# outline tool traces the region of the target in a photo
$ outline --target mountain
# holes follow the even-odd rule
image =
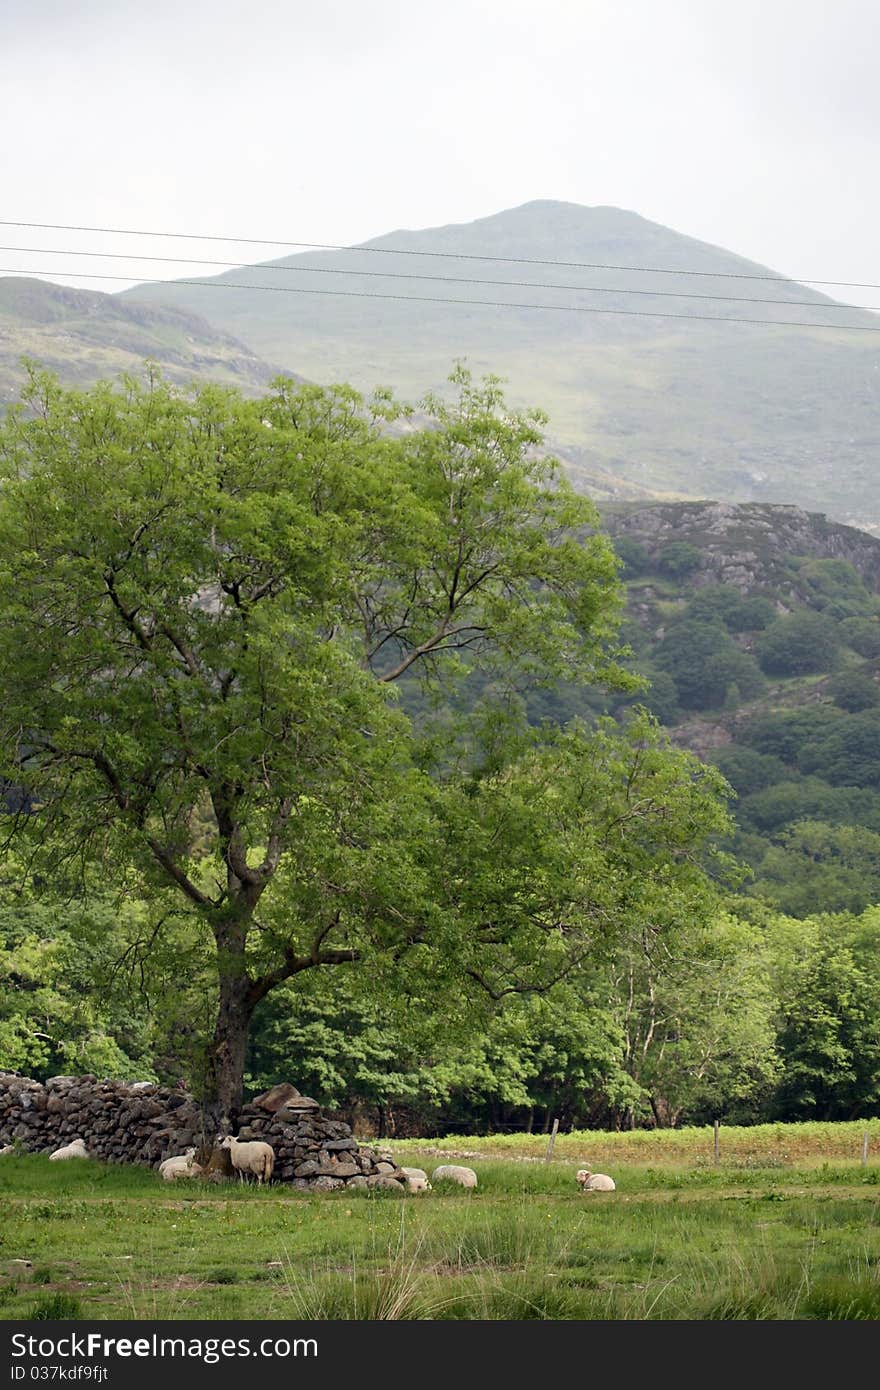
[[[861,526],[880,526],[880,501],[873,478],[880,441],[880,332],[880,318],[862,310],[845,310],[826,296],[726,251],[616,208],[538,201],[469,223],[417,231],[399,230],[346,250],[295,255],[192,283],[139,286],[117,297],[127,305],[167,305],[202,315],[253,345],[254,350],[322,382],[346,380],[364,389],[388,384],[409,400],[442,385],[455,358],[464,358],[476,373],[494,372],[506,378],[511,401],[543,407],[550,415],[548,437],[580,486],[598,496],[714,497],[731,501],[797,502]],[[715,323],[699,315],[759,321]],[[580,269],[551,263],[580,261]],[[536,313],[533,304],[558,306]]]
[[[55,371],[67,385],[83,385],[123,372],[140,373],[146,358],[155,361],[172,381],[208,379],[250,392],[259,390],[282,369],[264,362],[240,341],[195,315],[175,307],[130,302],[113,295],[68,288],[35,279],[12,277],[0,278],[0,400],[14,400],[26,376],[20,361],[24,355]]]

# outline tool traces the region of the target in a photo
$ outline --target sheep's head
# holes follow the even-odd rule
[[[228,1135],[219,1140],[219,1147],[226,1150],[231,1149],[233,1141],[232,1135]]]
[[[586,1169],[579,1169],[576,1174],[576,1181],[581,1188],[584,1188],[588,1182],[591,1176],[592,1170]]]

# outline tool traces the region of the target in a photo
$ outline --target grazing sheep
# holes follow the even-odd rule
[[[411,1192],[427,1191],[431,1190],[431,1185],[425,1171],[419,1168],[404,1167],[400,1170],[405,1176],[407,1188]]]
[[[275,1158],[274,1151],[268,1143],[261,1141],[241,1142],[229,1134],[220,1140],[220,1148],[229,1151],[233,1167],[238,1171],[240,1180],[244,1181],[245,1175],[251,1173],[255,1175],[258,1183],[271,1181]]]
[[[432,1175],[432,1181],[449,1181],[470,1189],[477,1188],[477,1176],[473,1169],[458,1165],[441,1165],[434,1169]]]
[[[196,1149],[193,1145],[181,1155],[172,1156],[162,1161],[157,1168],[159,1172],[165,1180],[173,1181],[180,1177],[196,1177],[203,1172],[202,1166],[194,1160]]]
[[[81,1138],[77,1138],[66,1145],[57,1149],[49,1155],[50,1160],[63,1160],[75,1158],[90,1158],[84,1142]]]
[[[616,1187],[614,1180],[608,1175],[600,1173],[595,1173],[588,1169],[580,1169],[576,1174],[576,1180],[582,1192],[591,1191],[614,1191]]]

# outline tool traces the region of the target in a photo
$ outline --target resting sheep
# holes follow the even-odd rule
[[[582,1192],[591,1191],[614,1191],[616,1187],[614,1180],[608,1175],[600,1173],[595,1173],[588,1169],[580,1169],[576,1174],[576,1180]]]
[[[275,1158],[274,1151],[268,1143],[261,1141],[241,1142],[229,1134],[220,1141],[220,1148],[229,1151],[233,1167],[238,1173],[240,1180],[244,1181],[245,1175],[251,1173],[255,1175],[258,1183],[271,1181]]]
[[[406,1180],[407,1189],[411,1192],[427,1191],[431,1190],[431,1185],[425,1171],[419,1168],[404,1167],[400,1169]]]
[[[477,1187],[477,1176],[473,1169],[458,1165],[441,1165],[434,1169],[432,1175],[432,1182],[443,1181],[452,1182],[466,1188],[472,1189]]]
[[[63,1160],[75,1158],[83,1158],[88,1159],[89,1155],[84,1142],[81,1138],[77,1138],[66,1145],[57,1149],[49,1155],[50,1160]]]
[[[196,1177],[203,1172],[202,1166],[196,1162],[194,1156],[197,1149],[193,1145],[181,1155],[172,1156],[162,1161],[157,1168],[164,1180],[172,1181],[180,1177]]]
[[[11,1154],[15,1153],[15,1148],[13,1144],[7,1144],[0,1148],[0,1156]]]

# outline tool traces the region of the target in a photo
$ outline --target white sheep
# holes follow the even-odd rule
[[[15,1146],[12,1144],[8,1144],[0,1147],[0,1156],[12,1154],[15,1152]]]
[[[600,1173],[595,1173],[588,1169],[579,1169],[576,1174],[576,1180],[581,1191],[603,1191],[607,1192],[614,1191],[616,1187],[614,1180],[608,1175]]]
[[[75,1158],[81,1158],[88,1159],[90,1156],[86,1148],[84,1141],[80,1138],[76,1138],[68,1144],[57,1149],[49,1155],[50,1160],[63,1160]]]
[[[258,1183],[271,1181],[275,1159],[274,1151],[269,1143],[262,1141],[241,1142],[229,1134],[220,1141],[220,1148],[229,1151],[233,1167],[238,1171],[240,1180],[244,1181],[245,1175],[252,1172],[257,1178]]]
[[[194,1160],[196,1149],[193,1145],[181,1155],[172,1156],[162,1161],[157,1168],[164,1180],[172,1181],[180,1177],[196,1177],[203,1172],[202,1166]]]
[[[404,1175],[409,1192],[431,1191],[431,1184],[428,1180],[427,1173],[420,1168],[404,1167],[400,1170]]]
[[[477,1176],[474,1170],[468,1167],[457,1165],[440,1165],[433,1170],[432,1177],[432,1182],[443,1181],[449,1181],[470,1189],[477,1188]]]

